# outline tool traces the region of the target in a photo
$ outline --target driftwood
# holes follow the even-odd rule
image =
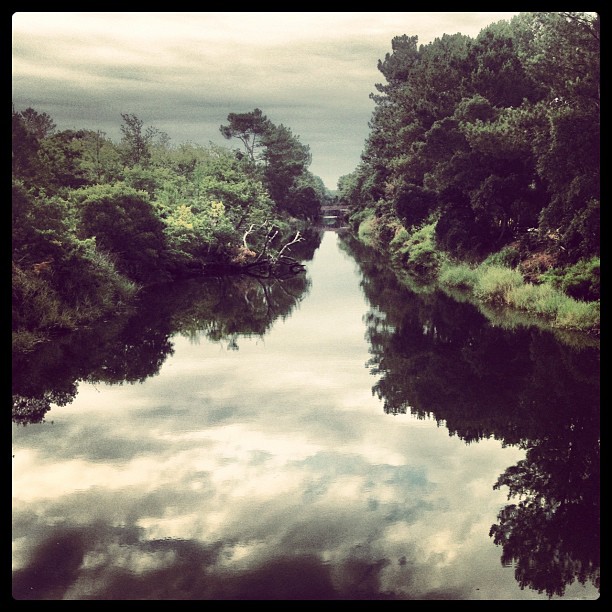
[[[243,235],[243,243],[239,253],[235,256],[231,262],[210,264],[204,265],[204,272],[208,274],[223,274],[232,275],[243,274],[259,278],[288,278],[305,270],[304,265],[287,254],[291,246],[304,240],[300,232],[296,232],[295,236],[275,253],[270,250],[271,245],[278,234],[278,230],[269,230],[259,255],[251,249],[248,243],[248,238],[255,230],[265,227],[265,223],[259,226],[252,223]]]

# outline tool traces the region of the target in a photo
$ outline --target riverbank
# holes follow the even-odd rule
[[[374,219],[370,217],[361,221],[357,227],[353,226],[353,234],[361,242],[386,255],[392,268],[401,281],[414,287],[424,287],[437,286],[454,297],[469,301],[478,306],[485,316],[499,324],[505,318],[509,327],[530,322],[566,332],[577,332],[599,339],[600,329],[600,300],[586,301],[571,297],[551,283],[555,276],[554,270],[539,276],[539,282],[530,282],[520,270],[520,261],[515,258],[512,265],[504,264],[509,258],[507,249],[491,255],[477,265],[454,260],[437,248],[435,241],[435,223],[426,225],[411,234],[399,224],[395,229],[392,239],[384,246]],[[597,259],[597,273],[600,264]]]

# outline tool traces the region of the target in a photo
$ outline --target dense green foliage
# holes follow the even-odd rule
[[[501,251],[516,253],[513,262],[505,265],[518,268],[527,282],[550,282],[575,299],[598,300],[600,227],[599,86],[600,82],[599,17],[584,13],[541,12],[520,14],[510,21],[499,21],[482,30],[475,39],[459,34],[443,36],[426,45],[418,45],[416,36],[399,35],[392,40],[392,51],[377,65],[386,82],[376,85],[377,93],[371,96],[376,104],[361,161],[354,172],[341,178],[338,185],[339,200],[352,210],[352,230],[373,245],[391,253],[409,270],[436,274],[440,261],[431,252],[424,268],[423,241],[414,236],[433,224],[435,249],[446,257],[476,264]],[[415,246],[421,253],[409,255]]]
[[[262,155],[255,159],[253,142],[248,155],[213,145],[203,147],[187,143],[172,147],[168,135],[153,127],[144,128],[143,120],[132,114],[122,114],[121,139],[117,144],[98,131],[74,130],[57,131],[51,116],[30,108],[12,113],[13,174],[12,219],[13,340],[15,348],[27,349],[54,329],[73,329],[128,305],[140,287],[203,272],[208,264],[242,265],[260,254],[277,251],[309,223],[318,218],[321,203],[330,197],[321,179],[309,173],[310,152],[288,128],[273,124],[256,110],[266,128],[261,134]],[[228,117],[233,130],[249,131],[234,115]]]
[[[308,171],[311,160],[310,148],[299,140],[287,126],[274,124],[257,108],[251,112],[239,114],[231,113],[228,117],[229,124],[220,126],[221,133],[226,139],[237,138],[243,143],[246,158],[259,174],[277,208],[299,218],[311,220],[318,219],[321,203],[331,198],[321,180]]]

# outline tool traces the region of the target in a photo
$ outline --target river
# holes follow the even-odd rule
[[[522,325],[510,330],[491,323],[474,307],[433,290],[416,293],[400,285],[376,257],[330,230],[321,233],[306,262],[306,272],[283,282],[244,277],[190,281],[147,291],[135,312],[54,341],[30,355],[13,358],[13,597],[17,599],[76,600],[467,600],[598,599],[599,592],[599,349],[585,344],[563,342],[549,331]]]

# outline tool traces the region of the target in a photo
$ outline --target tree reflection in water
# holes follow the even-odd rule
[[[389,414],[409,412],[419,418],[433,418],[468,445],[490,437],[525,450],[525,459],[501,473],[493,488],[507,487],[512,502],[502,509],[490,531],[493,541],[502,548],[501,563],[513,565],[519,587],[560,597],[571,582],[591,582],[599,588],[599,439],[599,350],[593,347],[563,344],[547,331],[523,327],[510,332],[492,326],[478,310],[434,291],[416,294],[401,286],[377,256],[345,244],[363,269],[363,289],[372,306],[366,321],[371,355],[369,366],[378,379],[373,388]],[[13,421],[24,424],[42,421],[51,404],[66,405],[75,398],[79,381],[116,384],[140,382],[156,374],[173,350],[172,335],[203,336],[236,351],[242,336],[264,336],[277,319],[287,317],[309,290],[309,279],[303,274],[281,282],[240,277],[191,281],[147,291],[133,314],[55,341],[26,356],[13,356]],[[137,534],[121,532],[87,534],[80,532],[62,533],[57,529],[58,548],[41,549],[41,564],[62,572],[49,583],[58,586],[78,568],[83,538],[100,538],[121,543],[138,541]],[[188,548],[180,542],[180,578],[190,582],[201,560],[216,557],[216,549]],[[328,593],[327,566],[320,572],[307,557],[289,567],[296,575],[312,577],[324,595]],[[38,564],[15,575],[14,592],[33,582],[27,572],[41,571]],[[219,583],[195,594],[203,597],[222,596],[228,585]],[[268,576],[252,575],[253,584],[267,584]],[[165,550],[169,543],[160,541],[146,544]]]
[[[343,247],[359,262],[363,272],[363,289],[372,306],[366,320],[371,356],[368,366],[378,379],[372,390],[383,400],[386,413],[394,414],[409,412],[419,418],[432,418],[468,444],[491,437],[526,450],[526,458],[500,475],[493,488],[509,487],[509,498],[519,501],[503,508],[489,533],[502,549],[501,563],[515,565],[515,577],[521,588],[530,588],[550,596],[564,594],[566,587],[576,581],[600,586],[600,506],[599,351],[598,347],[562,344],[550,333],[534,327],[506,331],[492,326],[473,305],[459,304],[438,290],[416,294],[401,285],[387,267],[360,245],[346,240]]]
[[[227,343],[228,349],[237,350],[239,336],[263,336],[278,318],[285,318],[307,293],[310,281],[304,273],[283,279],[260,279],[244,276],[199,279],[150,288],[143,293],[132,313],[55,339],[31,353],[12,356],[13,422],[23,424],[42,422],[51,405],[66,406],[76,397],[79,382],[117,384],[141,382],[157,374],[167,357],[173,353],[172,336],[176,334],[193,337],[204,334],[209,341]]]

